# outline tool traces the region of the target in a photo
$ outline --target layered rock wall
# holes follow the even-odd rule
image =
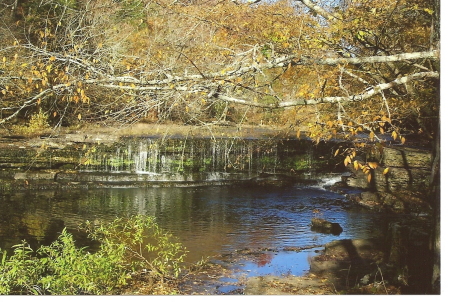
[[[411,211],[427,208],[434,201],[426,200],[431,172],[432,158],[431,151],[399,146],[393,147],[385,147],[380,153],[375,155],[371,154],[372,160],[376,160],[379,165],[376,169],[371,170],[371,179],[369,183],[367,174],[360,170],[356,171],[352,168],[353,177],[348,177],[348,186],[355,187],[364,189],[368,191],[351,198],[356,202],[369,208],[379,208],[385,206],[395,211]],[[388,172],[384,174],[385,168],[388,168]]]

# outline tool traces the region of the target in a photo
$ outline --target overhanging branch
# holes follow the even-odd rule
[[[383,83],[375,86],[370,90],[360,94],[343,97],[339,96],[309,99],[301,99],[281,102],[276,105],[268,105],[257,103],[243,99],[234,98],[221,94],[217,94],[216,97],[222,100],[256,107],[269,108],[284,108],[305,105],[314,105],[324,103],[350,102],[363,101],[381,93],[383,91],[395,87],[395,86],[404,84],[413,80],[429,78],[439,78],[439,72],[420,72],[422,73],[417,73],[398,78],[388,83]]]
[[[408,60],[425,59],[431,59],[435,60],[439,59],[439,51],[428,51],[424,52],[402,53],[393,55],[385,56],[372,56],[366,57],[344,58],[335,58],[317,59],[313,60],[309,59],[302,59],[294,63],[297,65],[308,65],[312,64],[325,65],[352,64],[375,63],[382,63],[402,61]]]

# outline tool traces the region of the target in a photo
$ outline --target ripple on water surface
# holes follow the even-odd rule
[[[241,262],[240,270],[251,275],[266,274],[288,274],[301,275],[309,269],[308,259],[314,251],[288,252],[282,250],[288,247],[304,247],[319,246],[336,239],[353,238],[369,238],[386,229],[389,218],[376,213],[350,212],[346,209],[344,197],[319,187],[307,187],[298,185],[290,187],[262,187],[218,186],[191,188],[130,188],[89,190],[84,191],[17,193],[0,200],[2,211],[0,223],[0,248],[8,248],[25,238],[34,244],[47,244],[56,238],[64,226],[70,231],[75,231],[79,223],[87,220],[94,221],[100,220],[110,221],[117,217],[138,214],[155,216],[159,225],[167,231],[175,235],[186,247],[189,252],[187,261],[194,262],[204,258],[244,249],[256,250],[271,249],[278,252],[267,252],[260,254],[259,258]],[[340,224],[344,230],[339,236],[312,232],[310,222],[313,217],[320,217]],[[82,237],[78,241],[83,244]]]

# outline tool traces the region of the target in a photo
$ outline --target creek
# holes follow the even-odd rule
[[[189,251],[187,261],[191,263],[209,257],[244,249],[257,250],[266,249],[276,251],[262,255],[256,260],[241,262],[240,269],[246,271],[249,276],[272,274],[278,275],[289,274],[300,276],[309,270],[308,258],[316,253],[321,246],[336,239],[371,238],[385,232],[391,219],[385,214],[364,212],[360,210],[349,209],[343,196],[326,190],[321,186],[307,186],[299,184],[290,186],[251,187],[238,185],[193,187],[119,188],[84,190],[25,192],[11,195],[1,200],[0,240],[1,248],[8,248],[24,239],[33,245],[48,244],[57,238],[63,227],[77,235],[77,226],[84,221],[110,221],[117,217],[139,214],[156,216],[159,226],[176,236]],[[338,236],[313,232],[309,224],[313,217],[322,217],[330,221],[339,223],[344,231]],[[88,244],[82,236],[76,236],[77,242],[82,246]],[[300,248],[300,251],[288,251],[290,248]]]
[[[325,244],[338,239],[360,239],[383,237],[391,223],[401,216],[366,211],[351,205],[343,195],[327,190],[327,186],[341,179],[341,174],[332,167],[337,167],[331,144],[312,148],[312,143],[303,141],[211,140],[175,140],[132,139],[111,144],[75,142],[68,146],[43,149],[33,159],[34,167],[27,160],[35,149],[24,146],[2,150],[3,184],[0,193],[0,248],[9,249],[24,239],[34,247],[54,241],[64,227],[74,234],[77,243],[83,247],[90,243],[76,228],[86,220],[108,222],[116,218],[139,214],[155,216],[158,224],[165,230],[175,236],[189,251],[186,261],[190,263],[242,250],[263,251],[255,258],[240,261],[236,267],[239,276],[280,275],[305,275],[309,269],[308,259],[322,250]],[[344,229],[338,236],[311,231],[311,220],[316,216],[340,225]],[[296,174],[296,178],[260,177],[267,172],[271,175]],[[223,286],[223,292],[231,290]]]

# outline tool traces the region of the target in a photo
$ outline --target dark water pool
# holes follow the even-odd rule
[[[48,244],[56,238],[64,226],[74,233],[79,224],[87,220],[110,221],[116,217],[140,214],[156,216],[160,226],[177,237],[186,247],[189,252],[187,261],[193,262],[203,258],[243,249],[265,249],[282,250],[294,247],[306,249],[301,252],[286,252],[262,254],[258,260],[241,264],[241,269],[250,275],[285,274],[302,275],[309,269],[307,258],[313,254],[316,247],[336,239],[359,238],[370,238],[385,232],[390,218],[384,215],[349,209],[343,196],[317,187],[298,185],[286,187],[246,187],[245,186],[220,186],[173,188],[125,188],[61,191],[45,191],[29,193],[19,193],[8,196],[0,196],[0,245],[2,249],[8,248],[24,239],[33,245]],[[313,232],[310,228],[310,222],[313,217],[320,217],[340,224],[344,231],[338,236]]]

